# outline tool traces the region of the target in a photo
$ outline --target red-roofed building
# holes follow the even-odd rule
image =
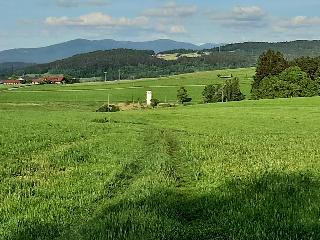
[[[32,84],[37,85],[45,83],[44,82],[44,80],[42,79],[34,79],[33,81],[32,79]]]
[[[43,76],[43,81],[50,84],[61,84],[65,82],[65,78],[62,76],[63,77],[59,76],[45,76],[44,78]]]
[[[21,81],[19,80],[7,80],[3,81],[3,84],[6,85],[17,85],[21,84]]]

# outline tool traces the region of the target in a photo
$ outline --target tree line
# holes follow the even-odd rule
[[[28,66],[15,72],[17,74],[43,74],[47,73],[52,74],[60,74],[67,75],[74,78],[83,78],[100,77],[103,81],[106,71],[106,76],[108,80],[145,78],[172,75],[183,73],[190,73],[200,71],[230,68],[235,68],[253,66],[256,60],[253,58],[248,58],[242,54],[228,52],[212,53],[211,55],[194,58],[182,57],[177,60],[169,61],[157,58],[153,51],[147,51],[123,49],[114,49],[116,50],[100,51],[76,55],[70,58],[65,59],[46,64],[41,64]]]
[[[256,72],[252,86],[252,99],[273,98],[305,97],[317,96],[320,92],[320,57],[301,57],[290,61],[286,59],[282,53],[271,50],[268,50],[260,56],[257,65]]]
[[[25,73],[40,74],[46,73],[70,75],[71,77],[82,78],[99,77],[104,80],[104,72],[107,71],[107,76],[108,80],[114,80],[119,78],[119,69],[121,79],[130,79],[150,77],[155,77],[206,70],[213,70],[217,69],[247,67],[255,66],[260,55],[270,49],[276,52],[282,52],[285,58],[291,61],[297,58],[304,56],[317,57],[320,51],[320,41],[306,41],[300,41],[272,43],[262,42],[249,42],[230,44],[215,48],[198,51],[183,49],[172,50],[162,53],[176,53],[180,54],[197,52],[203,56],[195,58],[181,57],[176,61],[167,61],[156,58],[154,51],[143,51],[124,49],[118,49],[106,51],[99,51],[77,55],[70,58],[65,59],[46,64],[41,64],[35,65],[23,63],[14,63],[0,64],[0,77],[3,78],[15,74],[20,75]],[[210,55],[203,54],[210,52]]]
[[[24,73],[24,69],[26,69],[26,68],[34,65],[34,64],[19,62],[11,62],[9,63],[0,63],[0,79],[3,78],[5,78],[9,76],[16,75],[21,75]]]
[[[252,85],[251,96],[252,99],[268,99],[279,98],[302,97],[311,97],[320,95],[320,57],[302,57],[292,60],[288,60],[280,51],[274,51],[269,49],[269,50],[260,55],[257,63],[256,72]],[[240,87],[239,78],[233,77],[226,80],[224,84],[212,85],[207,85],[204,89],[202,94],[204,103],[210,103],[234,101],[241,101],[245,99],[245,95],[241,92]],[[183,88],[178,91],[178,99],[190,99],[187,94],[186,90]]]
[[[280,51],[274,51],[269,49],[269,50],[260,55],[257,63],[256,72],[252,85],[251,96],[252,99],[268,99],[279,98],[302,97],[311,97],[320,95],[320,57],[302,57],[292,60],[288,60]],[[245,99],[245,95],[241,92],[240,87],[239,78],[233,77],[226,80],[224,84],[212,85],[207,85],[202,93],[204,103],[210,103],[234,101],[241,101]],[[187,94],[185,88],[178,90],[178,99],[190,99]]]

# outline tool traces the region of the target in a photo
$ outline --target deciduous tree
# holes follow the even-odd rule
[[[177,92],[177,96],[178,102],[183,103],[181,104],[185,103],[190,102],[192,101],[192,97],[191,99],[188,95],[187,89],[186,91],[185,87],[180,87],[180,88]]]

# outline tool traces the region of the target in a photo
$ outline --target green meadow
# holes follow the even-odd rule
[[[202,85],[224,81],[217,77],[218,71],[214,71],[132,82],[81,84],[66,86],[34,86],[15,89],[0,88],[0,239],[10,240],[75,239],[229,239],[320,239],[320,233],[320,134],[320,97],[235,102],[212,104],[198,104],[167,109],[155,109],[106,113],[95,113],[96,108],[106,101],[109,93],[113,102],[130,101],[130,97],[144,99],[145,89],[152,89],[160,100],[175,101],[176,89],[186,85],[195,104],[201,101]],[[251,79],[255,69],[233,70],[233,76],[239,76],[242,90],[249,96]]]
[[[11,88],[10,91],[1,91],[2,88],[10,88],[7,86],[0,87],[0,102],[9,102],[14,103],[25,102],[42,104],[60,103],[69,103],[77,107],[85,105],[93,106],[98,106],[106,102],[109,94],[110,101],[115,103],[120,102],[132,102],[145,101],[146,90],[152,90],[155,98],[163,102],[176,102],[177,91],[181,86],[185,86],[192,98],[194,103],[202,102],[202,92],[205,86],[209,84],[216,84],[223,83],[226,79],[219,78],[218,75],[232,75],[239,78],[241,83],[241,87],[244,93],[249,97],[251,88],[252,77],[254,74],[254,68],[240,69],[222,70],[207,72],[202,72],[165,77],[153,79],[147,79],[131,81],[123,81],[104,83],[85,83],[70,85],[56,85],[58,86],[47,85],[16,87]]]

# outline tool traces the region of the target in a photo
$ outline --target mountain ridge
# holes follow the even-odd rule
[[[43,63],[47,63],[66,58],[79,54],[102,50],[109,50],[121,48],[139,50],[152,50],[155,52],[159,52],[177,49],[183,49],[202,50],[204,47],[210,45],[206,44],[199,46],[191,43],[174,41],[169,39],[161,39],[150,41],[135,42],[133,41],[117,41],[112,39],[96,40],[89,40],[80,38],[48,46],[36,48],[19,48],[0,51],[0,63],[9,62],[15,62],[36,63],[40,64]]]

